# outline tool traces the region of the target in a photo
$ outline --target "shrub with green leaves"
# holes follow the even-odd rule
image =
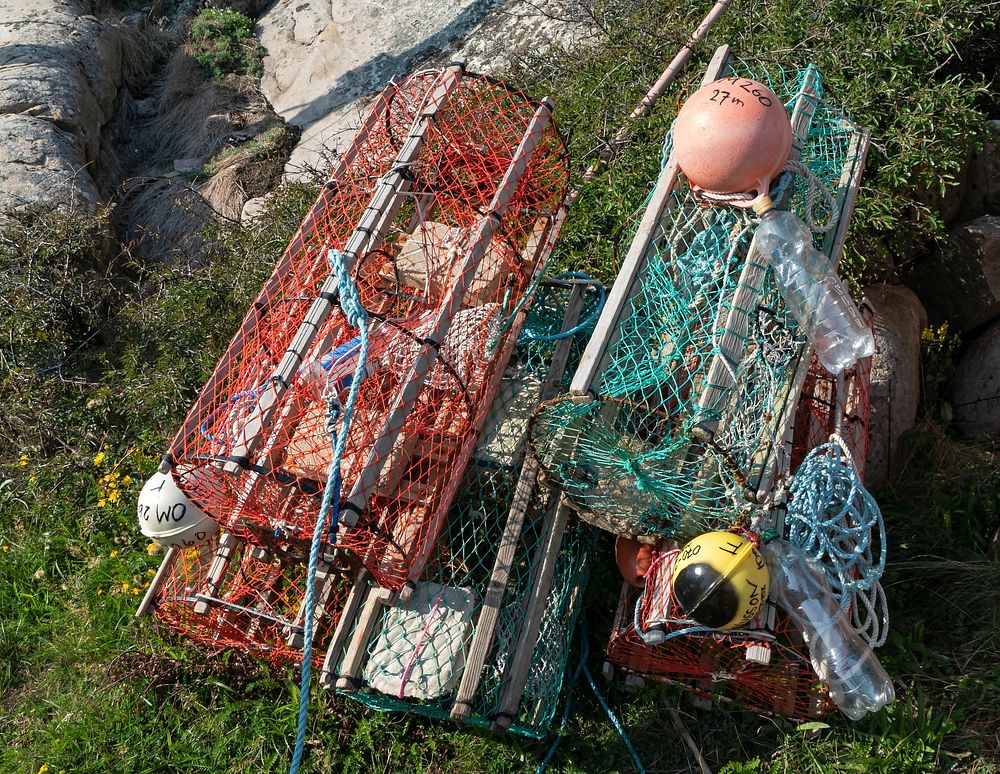
[[[943,199],[957,185],[970,150],[982,140],[987,118],[1000,115],[991,84],[1000,62],[997,4],[988,0],[890,0],[875,4],[856,0],[779,0],[766,4],[733,2],[675,85],[655,107],[652,115],[635,123],[607,175],[588,186],[566,226],[558,248],[560,265],[595,269],[605,279],[611,279],[630,238],[629,219],[640,209],[659,168],[661,143],[680,104],[685,87],[697,82],[716,46],[726,42],[751,66],[802,68],[812,62],[823,73],[828,99],[873,134],[842,270],[855,281],[865,283],[890,277],[925,245],[944,234]],[[707,6],[656,0],[638,5],[621,0],[583,0],[579,5],[598,23],[596,37],[583,48],[529,53],[514,67],[513,79],[536,93],[553,95],[560,126],[572,129],[571,153],[578,171],[601,150],[707,10]]]
[[[209,77],[220,77],[229,73],[259,77],[262,73],[262,48],[253,36],[253,21],[245,14],[229,9],[205,8],[192,21],[189,33],[189,42],[193,46],[195,58]]]

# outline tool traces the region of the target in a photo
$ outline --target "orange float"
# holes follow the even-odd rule
[[[732,77],[718,80],[701,87],[684,103],[677,117],[674,129],[674,152],[679,167],[694,188],[713,193],[724,194],[754,192],[757,196],[766,195],[771,180],[785,164],[791,148],[792,134],[790,122],[782,102],[768,87],[759,82],[744,78]],[[733,204],[750,206],[750,202],[734,202]]]

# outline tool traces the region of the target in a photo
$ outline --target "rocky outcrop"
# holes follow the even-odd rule
[[[90,5],[79,2],[39,2],[35,0],[0,0],[0,117],[0,185],[0,211],[33,206],[91,209],[99,203],[97,163],[101,144],[101,128],[113,117],[118,92],[123,80],[123,41],[127,35],[117,26],[103,22],[86,12]]]
[[[936,324],[947,320],[955,330],[966,332],[989,322],[1000,315],[1000,216],[984,215],[951,231],[948,245],[920,265],[907,281],[924,303],[931,321]]]
[[[955,376],[952,400],[956,427],[966,436],[1000,435],[1000,322],[995,322],[972,344],[961,359]]]
[[[493,73],[521,51],[581,37],[590,29],[583,23],[568,22],[560,12],[561,3],[538,4],[527,0],[425,0],[419,4],[402,0],[337,0],[326,4],[278,0],[258,22],[259,39],[266,51],[262,89],[278,114],[304,132],[285,170],[288,178],[325,176],[338,152],[349,143],[371,96],[380,91],[391,77],[403,77],[422,63],[445,59],[452,54],[466,57],[469,69]]]
[[[869,440],[864,482],[870,487],[877,487],[887,482],[895,472],[895,459],[900,435],[914,426],[920,399],[920,334],[927,326],[927,316],[917,296],[907,288],[899,285],[880,285],[867,288],[864,293],[875,313],[876,352],[872,359]]]
[[[956,217],[959,222],[968,222],[986,214],[1000,215],[1000,120],[989,121],[989,135],[982,148],[973,151],[971,156],[963,192],[963,197]]]

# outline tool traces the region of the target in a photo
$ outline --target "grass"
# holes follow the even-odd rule
[[[272,675],[234,654],[215,660],[131,617],[143,587],[159,560],[135,528],[133,506],[141,485],[316,192],[294,186],[271,199],[269,212],[250,227],[231,226],[204,236],[205,254],[171,266],[136,261],[112,239],[113,212],[77,219],[43,212],[18,214],[0,236],[0,593],[0,772],[264,772],[286,767],[294,737],[297,689],[294,673]],[[1000,491],[994,446],[960,443],[950,437],[942,407],[955,351],[953,338],[938,330],[926,340],[925,423],[906,437],[909,463],[894,487],[879,494],[892,542],[886,581],[893,631],[880,657],[897,682],[899,700],[884,712],[854,725],[836,716],[808,728],[731,709],[700,710],[675,688],[651,683],[635,696],[616,683],[603,686],[650,771],[691,771],[692,760],[667,718],[665,708],[677,707],[711,767],[728,772],[996,772],[1000,761],[1000,666],[998,568],[991,538],[1000,526]],[[956,160],[977,138],[976,122],[994,109],[982,88],[996,44],[987,3],[918,3],[895,0],[876,12],[853,3],[826,1],[809,6],[736,4],[683,79],[690,84],[716,42],[732,40],[745,57],[775,50],[786,65],[813,60],[822,66],[835,99],[877,134],[853,235],[855,279],[889,275],[906,256],[893,234],[932,239],[942,225],[913,192],[919,185],[948,189]],[[529,58],[514,76],[535,92],[553,94],[561,127],[572,130],[574,165],[578,171],[610,135],[700,15],[681,4],[651,3],[638,16],[624,5],[602,4],[603,40],[594,49]],[[549,743],[495,737],[413,717],[371,713],[346,700],[318,691],[311,708],[307,769],[314,772],[532,772]],[[674,89],[650,118],[638,123],[606,175],[583,193],[559,243],[558,262],[611,280],[659,163],[660,143],[680,99]],[[630,772],[629,758],[593,696],[580,686],[553,770],[568,772]],[[607,539],[587,597],[592,654],[599,654],[609,627],[615,572]],[[886,104],[884,83],[891,77],[914,104]]]

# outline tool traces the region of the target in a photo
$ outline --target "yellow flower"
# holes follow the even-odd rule
[[[156,570],[152,568],[148,568],[146,575],[149,577],[154,577],[156,574]]]
[[[118,557],[119,555],[119,551],[117,550],[111,550],[109,557],[113,559]]]
[[[37,481],[37,476],[35,475],[31,475],[28,480],[28,481],[30,485],[34,485]]]
[[[136,586],[134,586],[131,591],[131,592],[133,596],[138,595],[142,592],[141,591],[140,587]]]
[[[117,502],[120,498],[120,492],[116,489],[115,489],[108,492],[107,497],[108,502],[113,504]]]
[[[106,457],[105,451],[100,451],[93,459],[93,465],[98,466],[102,464]]]
[[[105,507],[107,503],[107,502],[104,498],[100,498],[98,502],[98,507]]]
[[[0,550],[4,553],[9,553],[10,549],[9,545],[3,544],[5,545],[0,546]]]
[[[156,554],[160,549],[160,545],[154,541],[149,543],[146,548],[147,554],[152,555]]]
[[[38,774],[44,774],[49,771],[50,767],[47,763],[42,765],[38,770]]]
[[[131,484],[133,481],[132,477],[128,475],[126,475],[121,479],[121,483],[123,486],[127,486]]]
[[[130,582],[126,581],[122,583],[122,591],[124,592],[128,592],[130,587]]]
[[[19,467],[24,467],[28,466],[29,462],[29,457],[26,453],[22,453],[19,458],[18,463]]]
[[[102,596],[104,594],[104,590],[102,588],[98,588],[96,592],[96,593],[98,596]]]

